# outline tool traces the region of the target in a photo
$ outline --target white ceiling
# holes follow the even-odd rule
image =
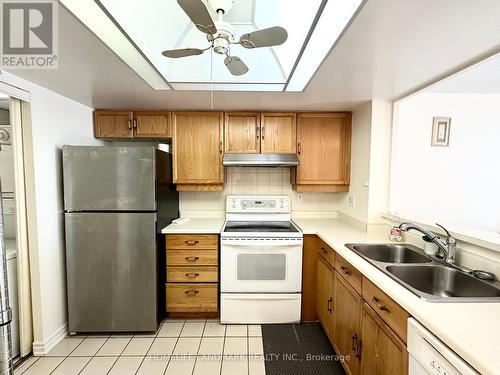
[[[500,49],[500,1],[496,0],[405,0],[368,0],[357,17],[316,73],[304,92],[298,93],[266,92],[214,92],[214,108],[225,109],[292,109],[347,110],[364,101],[374,99],[397,99],[439,80],[478,59]],[[21,70],[11,72],[62,94],[94,108],[114,108],[125,107],[148,108],[210,108],[210,93],[197,91],[185,92],[154,91],[67,11],[60,9],[59,70]]]
[[[500,94],[500,54],[496,54],[456,74],[449,77],[426,90],[426,92],[441,93],[460,93],[483,94]]]

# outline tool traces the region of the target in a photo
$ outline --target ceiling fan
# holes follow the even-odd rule
[[[190,56],[199,55],[212,48],[215,53],[222,55],[226,55],[224,62],[231,74],[237,76],[247,73],[249,69],[243,61],[238,57],[230,54],[230,44],[238,44],[248,49],[263,47],[269,47],[283,44],[287,39],[288,35],[286,30],[282,27],[276,26],[244,34],[237,40],[234,36],[233,28],[231,24],[223,20],[223,15],[233,7],[234,0],[208,0],[208,4],[218,15],[218,20],[214,23],[204,3],[200,0],[176,0],[180,6],[199,30],[206,34],[210,44],[206,49],[190,48],[168,50],[162,51],[163,56],[171,58],[178,58]]]

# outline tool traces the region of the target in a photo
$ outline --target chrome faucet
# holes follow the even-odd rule
[[[430,239],[434,243],[435,243],[444,255],[444,261],[451,264],[455,264],[455,255],[456,241],[449,231],[441,225],[437,223],[435,224],[444,230],[448,238],[444,241],[432,232],[421,226],[415,223],[409,222],[405,222],[396,227],[403,231],[408,231],[412,229],[417,231],[421,233]]]

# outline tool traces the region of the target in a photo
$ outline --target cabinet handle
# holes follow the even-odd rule
[[[357,334],[353,334],[355,335],[352,335],[352,345],[351,350],[355,352],[356,351],[357,341],[358,337]]]
[[[187,290],[189,291],[185,291],[185,294],[189,296],[194,296],[200,292],[197,290]]]
[[[340,267],[341,269],[344,273],[345,274],[349,276],[350,274],[351,276],[351,274],[350,270],[345,267],[346,266],[342,266]]]
[[[362,350],[362,341],[360,340],[358,341],[357,342],[355,354],[355,358],[361,360]]]
[[[332,297],[330,297],[327,301],[327,309],[330,314],[332,313],[331,302],[332,304]]]
[[[326,250],[322,247],[321,246],[320,251],[321,253],[325,255],[328,255],[328,251]]]
[[[262,125],[261,130],[261,139],[264,140],[265,136],[265,129],[264,125]]]
[[[221,141],[220,140],[219,149],[220,154],[224,153],[223,152],[223,142]]]
[[[256,125],[256,139],[259,140],[260,136],[260,129],[259,125]]]
[[[130,120],[128,120],[128,129],[132,129],[132,121]]]
[[[135,118],[133,121],[133,127],[137,129],[137,121]]]
[[[301,153],[301,144],[300,141],[297,145],[297,152],[299,156]]]
[[[185,240],[185,243],[188,245],[195,245],[199,243],[199,241],[197,240]]]
[[[388,307],[381,303],[377,297],[373,297],[372,299],[372,303],[373,302],[377,305],[378,309],[382,311],[387,311],[385,312],[390,313],[390,311]]]
[[[200,257],[189,256],[191,257],[185,257],[185,260],[191,262],[195,262],[200,259],[198,258]]]
[[[187,273],[184,275],[188,278],[192,278],[191,279],[198,277],[200,275],[197,273]]]

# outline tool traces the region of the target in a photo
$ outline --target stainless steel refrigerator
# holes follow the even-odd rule
[[[149,146],[63,146],[63,168],[66,244],[66,258],[69,332],[80,332],[155,331],[158,325],[158,316],[164,296],[161,291],[162,285],[159,266],[163,252],[158,248],[161,229],[179,216],[178,194],[172,182],[172,155]]]

